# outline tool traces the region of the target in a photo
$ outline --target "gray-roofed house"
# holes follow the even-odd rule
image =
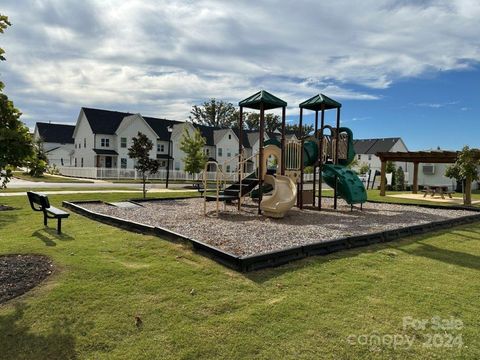
[[[358,139],[354,140],[354,146],[357,158],[358,167],[367,164],[371,170],[380,170],[381,166],[381,161],[376,155],[377,152],[404,152],[409,151],[401,138],[396,137],[394,138],[386,138],[364,139]],[[408,167],[403,170],[408,172]],[[397,164],[398,167],[401,164]]]
[[[45,151],[48,159],[49,166],[70,166],[71,164],[74,147],[73,133],[75,126],[64,124],[58,124],[42,122],[37,122],[34,131],[33,135],[35,139],[41,139]]]

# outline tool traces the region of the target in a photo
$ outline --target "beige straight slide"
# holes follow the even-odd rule
[[[283,218],[288,211],[296,204],[297,190],[295,183],[287,176],[278,175],[276,176],[266,175],[264,182],[273,186],[273,192],[271,196],[265,196],[260,205],[263,215],[275,218]]]

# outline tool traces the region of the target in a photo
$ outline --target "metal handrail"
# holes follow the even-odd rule
[[[203,175],[204,199],[204,216],[206,216],[207,212],[206,207],[207,185],[207,171],[208,165],[213,164],[215,164],[215,169],[216,169],[215,173],[216,193],[216,213],[218,217],[219,209],[219,199],[220,187],[222,182],[220,177],[224,178],[224,174],[217,161],[208,161],[205,163]]]

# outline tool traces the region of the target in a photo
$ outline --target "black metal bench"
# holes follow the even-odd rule
[[[47,226],[47,219],[58,219],[57,226],[57,233],[60,234],[61,232],[61,220],[64,218],[68,218],[70,214],[62,210],[52,206],[51,207],[47,196],[44,194],[33,192],[27,192],[27,193],[31,208],[35,211],[42,211],[44,215],[44,225]]]

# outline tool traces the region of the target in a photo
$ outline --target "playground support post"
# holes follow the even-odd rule
[[[313,191],[312,202],[312,206],[315,207],[316,189],[316,180],[317,160],[313,165]],[[315,113],[315,121],[314,132],[314,136],[317,141],[318,138],[318,133],[317,135],[318,129],[318,110],[316,110]],[[318,148],[318,143],[317,146]]]
[[[239,113],[239,136],[238,161],[239,166],[243,166],[242,160],[243,148],[243,108],[244,107],[240,106]],[[239,171],[239,177],[238,179],[239,183],[242,179],[241,178],[241,171]]]
[[[337,108],[336,126],[335,139],[335,155],[334,164],[338,166],[339,141],[340,135],[340,130],[339,132],[340,126],[340,108]],[[339,176],[335,175],[334,197],[334,209],[337,209],[337,204],[338,184],[338,177]]]
[[[262,177],[263,173],[263,167],[265,166],[263,157],[264,153],[264,130],[265,126],[264,121],[264,105],[263,102],[260,106],[260,124],[259,155],[260,160],[258,166],[259,193],[258,214],[261,214],[261,204],[263,197],[263,190],[262,192],[263,181]]]
[[[300,170],[301,168],[300,175],[299,192],[299,208],[303,210],[303,194],[304,172],[304,151],[303,153],[304,140],[302,132],[303,132],[303,108],[300,108],[299,128],[300,144],[300,153],[301,151],[300,158]]]
[[[286,163],[285,154],[286,148],[285,141],[285,137],[286,117],[286,106],[282,107],[282,124],[281,133],[282,131],[281,140],[281,156],[280,163],[281,161],[280,168],[280,173],[282,176],[285,175],[285,161]]]
[[[325,123],[324,125],[325,119],[325,107],[323,103],[321,106],[321,116],[320,137],[320,141],[319,148],[320,146],[319,155],[319,195],[318,210],[320,211],[322,207],[322,196],[323,178],[322,174],[323,160],[323,144],[324,134],[323,134]]]

